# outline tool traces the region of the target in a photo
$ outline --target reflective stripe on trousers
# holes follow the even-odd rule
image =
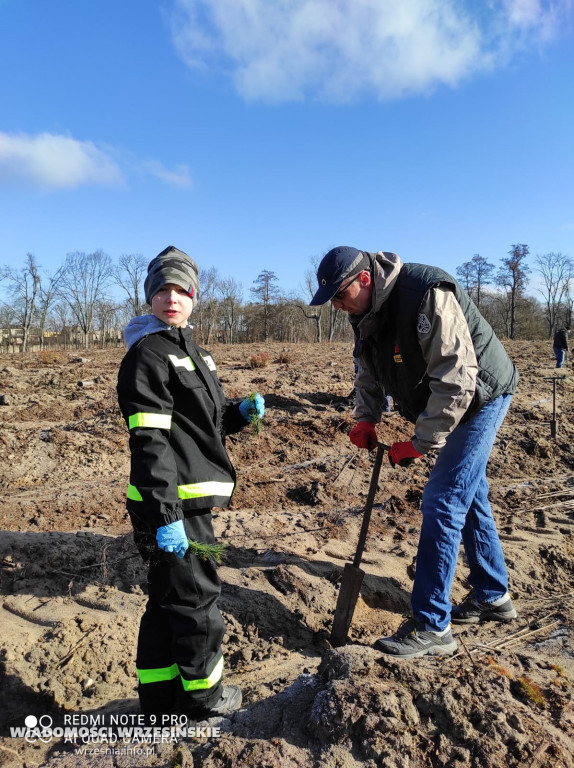
[[[217,604],[220,592],[220,583],[215,563],[187,553],[182,560],[174,554],[158,550],[155,538],[155,527],[146,520],[144,504],[141,514],[130,510],[136,544],[145,560],[149,561],[148,582],[149,597],[140,625],[136,663],[140,682],[138,690],[142,712],[149,714],[165,713],[178,706],[182,712],[213,706],[221,695],[223,664],[221,644],[225,630],[225,625]],[[210,511],[206,508],[183,520],[189,539],[209,544],[215,542]]]
[[[195,483],[178,486],[178,497],[181,499],[186,499],[205,498],[215,496],[220,497],[229,498],[234,488],[234,482],[208,481]],[[142,496],[136,486],[129,484],[128,487],[127,498],[133,501],[143,501]]]
[[[213,687],[222,680],[223,670],[223,656],[221,656],[215,665],[212,671],[206,678],[193,680],[186,680],[180,672],[177,663],[167,667],[152,669],[138,669],[138,675],[141,684],[155,683],[173,680],[179,675],[181,679],[182,686],[185,691],[190,691],[205,690]]]

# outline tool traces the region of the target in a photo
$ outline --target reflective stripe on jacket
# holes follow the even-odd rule
[[[158,527],[179,519],[195,510],[228,505],[235,485],[235,472],[224,446],[225,435],[236,432],[248,424],[240,413],[237,402],[226,399],[216,373],[216,366],[208,352],[192,342],[191,327],[166,329],[143,337],[128,350],[120,366],[117,389],[119,405],[130,432],[131,469],[126,506],[141,515],[142,510],[149,523]]]

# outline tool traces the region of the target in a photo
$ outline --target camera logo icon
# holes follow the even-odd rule
[[[38,740],[48,744],[53,738],[52,729],[53,720],[51,716],[47,715],[42,715],[38,718],[34,715],[28,715],[25,719],[25,725],[27,730],[25,738],[28,743],[34,743]]]

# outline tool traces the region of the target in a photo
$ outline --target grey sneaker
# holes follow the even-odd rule
[[[453,607],[451,613],[451,622],[454,624],[472,624],[487,620],[507,622],[517,618],[517,613],[508,594],[506,595],[506,599],[500,605],[494,605],[490,603],[481,602],[475,599],[471,591],[459,605]]]
[[[240,709],[242,702],[242,690],[237,686],[232,685],[228,686],[223,686],[221,696],[219,700],[215,705],[211,707],[208,713],[210,717],[215,716],[228,716]]]
[[[458,648],[450,629],[443,635],[439,635],[435,632],[426,630],[416,623],[414,619],[406,619],[393,636],[386,638],[381,638],[374,643],[374,648],[383,653],[397,658],[406,659],[420,657],[426,655],[452,655]]]

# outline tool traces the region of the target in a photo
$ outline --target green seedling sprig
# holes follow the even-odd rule
[[[188,538],[188,549],[189,553],[197,556],[202,560],[209,560],[217,564],[221,564],[227,546],[227,542],[209,544],[195,541]],[[154,553],[158,552],[156,545],[150,544],[145,547],[152,557]]]
[[[221,564],[227,544],[225,542],[209,544],[197,542],[190,539],[188,539],[190,553],[195,555],[204,560],[210,560],[218,564]]]
[[[252,426],[252,430],[254,435],[259,435],[261,431],[261,419],[256,411],[250,415],[250,421]],[[256,396],[256,392],[252,392],[248,395],[247,399],[254,403]]]

